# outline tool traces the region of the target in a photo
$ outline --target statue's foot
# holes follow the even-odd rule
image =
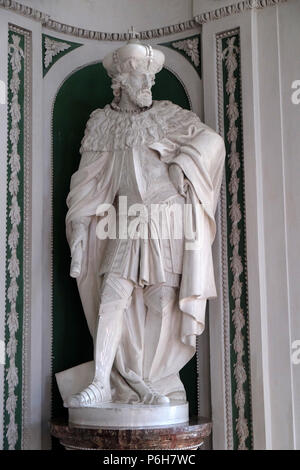
[[[146,392],[142,398],[142,402],[145,404],[158,405],[166,405],[170,403],[170,399],[167,396],[160,393],[151,385],[152,384],[148,382],[144,384],[146,387],[145,392]]]
[[[75,394],[70,397],[65,401],[64,406],[70,408],[89,407],[98,406],[104,403],[111,402],[111,392],[98,381],[94,380],[88,387],[79,393]]]

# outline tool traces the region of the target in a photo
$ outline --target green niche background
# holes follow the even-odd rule
[[[53,115],[53,260],[53,374],[89,360],[93,358],[92,342],[85,319],[77,289],[76,281],[69,276],[70,262],[70,253],[65,234],[66,199],[69,189],[71,175],[77,170],[80,159],[79,149],[85,126],[91,112],[97,108],[102,108],[113,99],[109,78],[102,64],[98,63],[84,67],[69,77],[61,87],[56,98]],[[153,97],[157,100],[165,99],[170,100],[186,109],[190,109],[189,101],[182,85],[179,81],[170,71],[163,69],[156,77],[156,83],[153,89]],[[197,383],[196,356],[185,367],[181,374],[187,393],[191,415],[197,415]],[[53,417],[61,416],[66,413],[54,377],[53,379],[52,412]]]

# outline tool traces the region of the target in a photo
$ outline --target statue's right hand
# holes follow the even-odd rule
[[[73,256],[75,251],[78,244],[82,243],[82,248],[84,251],[87,245],[87,230],[86,226],[82,223],[73,223],[73,227],[71,239],[70,243],[71,255],[72,256]]]

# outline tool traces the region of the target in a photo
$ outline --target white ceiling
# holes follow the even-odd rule
[[[50,0],[19,0],[20,2],[49,14],[52,18],[64,23],[98,31],[113,32],[126,32],[132,24],[136,30],[145,30],[178,23],[192,18],[193,14],[193,0]]]

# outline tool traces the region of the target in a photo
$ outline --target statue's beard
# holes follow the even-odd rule
[[[144,88],[137,91],[132,88],[129,86],[126,90],[132,102],[137,105],[137,106],[142,108],[151,106],[152,102],[152,96],[151,89],[147,88]]]

